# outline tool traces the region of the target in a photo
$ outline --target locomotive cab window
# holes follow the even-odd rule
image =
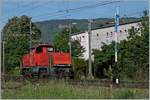
[[[49,49],[48,47],[48,52],[53,52],[53,48],[51,46]]]
[[[37,53],[41,53],[42,51],[42,47],[37,47],[36,50]]]

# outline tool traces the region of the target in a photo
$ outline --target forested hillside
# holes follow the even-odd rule
[[[50,20],[46,21],[36,22],[37,27],[41,30],[42,34],[41,36],[42,40],[42,41],[47,42],[52,42],[53,39],[55,34],[58,32],[59,32],[71,22],[75,23],[77,24],[73,26],[76,27],[81,31],[83,31],[87,30],[88,26],[88,20],[86,19],[62,19],[60,20]],[[111,25],[115,24],[114,23],[114,19],[110,18],[97,18],[99,19],[94,19],[94,23],[92,25],[92,29],[103,27]],[[129,17],[131,18],[122,18],[120,19],[120,23],[126,23],[136,21],[140,19],[138,18],[133,18]]]

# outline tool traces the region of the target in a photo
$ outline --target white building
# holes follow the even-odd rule
[[[114,33],[115,29],[114,26],[111,26],[102,28],[98,29],[95,29],[91,31],[91,49],[97,49],[101,50],[101,46],[103,45],[102,42],[107,43],[105,44],[110,44],[111,42],[115,40],[115,31]],[[88,58],[89,54],[89,48],[88,33],[86,30],[85,32],[77,33],[74,34],[70,37],[74,40],[79,40],[81,45],[85,48],[86,51],[83,54],[83,58],[87,60],[89,57]],[[121,40],[127,39],[127,37],[129,34],[128,35],[128,30],[132,28],[133,27],[138,30],[139,30],[139,22],[134,22],[130,23],[119,25],[118,30],[118,43]]]

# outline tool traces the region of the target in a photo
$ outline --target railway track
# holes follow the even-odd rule
[[[102,87],[106,87],[119,88],[124,87],[129,88],[133,88],[148,89],[149,87],[149,82],[134,82],[120,81],[119,84],[116,84],[111,81],[113,80],[63,80],[63,82],[65,82],[66,85],[81,86],[81,87],[84,86],[89,86]],[[22,76],[8,75],[2,75],[1,79],[3,83],[4,82],[12,80],[16,82],[17,82],[21,83],[25,85],[26,83],[25,81],[27,80],[34,84],[39,83],[48,83],[50,81],[60,81],[58,80],[55,79],[55,80],[47,78],[41,79],[27,79]],[[62,80],[60,80],[61,81],[62,83]],[[3,84],[2,85],[3,87]]]

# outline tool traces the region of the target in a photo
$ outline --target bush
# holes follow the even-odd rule
[[[86,68],[87,64],[85,60],[80,58],[74,58],[73,60],[73,64],[75,72],[75,76],[78,78],[85,77],[86,75]]]
[[[18,67],[14,67],[16,68],[12,69],[7,73],[9,74],[16,75],[20,75],[21,73],[21,69]]]

